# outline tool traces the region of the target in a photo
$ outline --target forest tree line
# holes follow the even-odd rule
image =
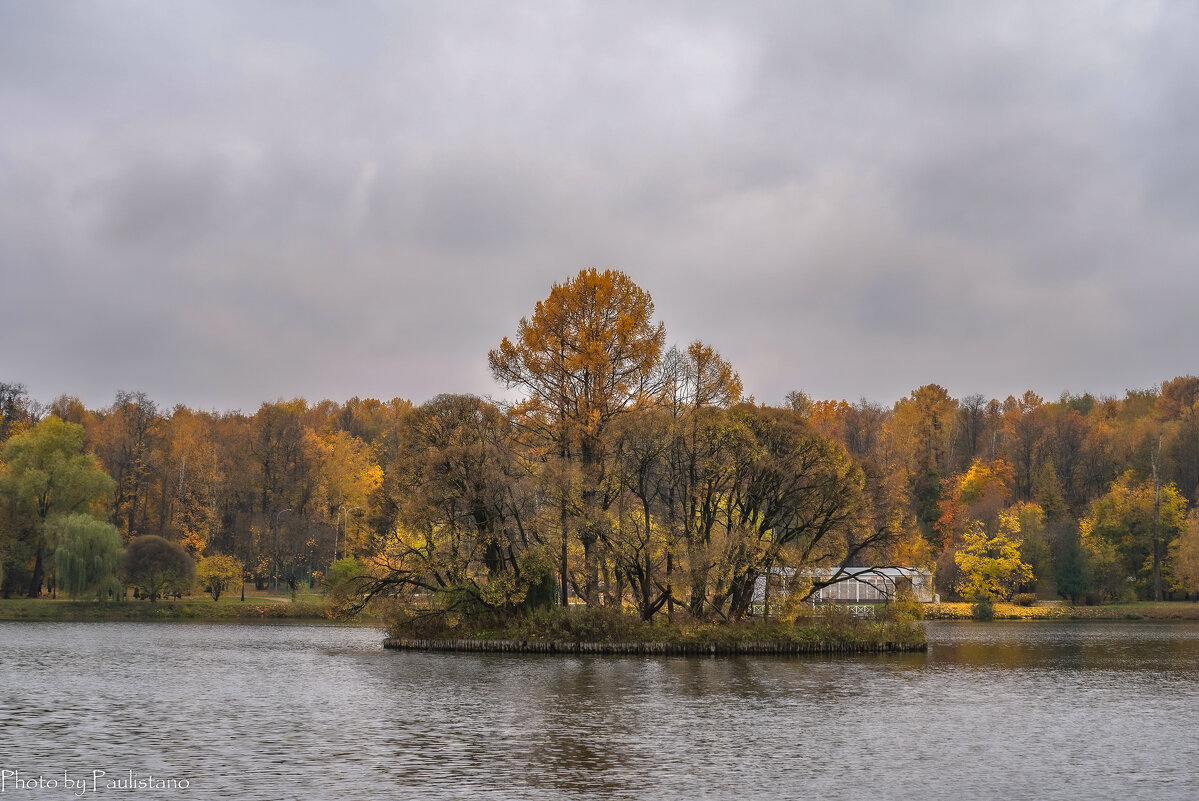
[[[193,557],[230,556],[260,588],[275,580],[292,588],[324,578],[332,563],[357,565],[369,589],[454,608],[513,610],[575,598],[589,605],[627,607],[648,619],[660,614],[733,619],[749,614],[756,579],[792,567],[780,604],[799,602],[821,587],[803,568],[873,566],[929,567],[942,595],[1027,592],[1104,601],[1189,596],[1199,590],[1199,414],[1199,377],[1183,376],[1114,399],[1068,394],[1050,402],[1030,392],[1000,400],[971,395],[957,399],[935,383],[919,387],[889,407],[864,400],[815,400],[797,389],[775,406],[747,399],[735,368],[705,342],[669,348],[649,295],[619,271],[585,270],[552,290],[488,356],[494,377],[519,399],[506,405],[469,395],[441,395],[417,407],[405,399],[265,402],[254,414],[161,408],[143,393],[121,392],[107,408],[93,409],[66,395],[41,406],[18,384],[0,384],[0,579],[3,595],[38,595],[53,587],[68,515],[85,515],[113,526],[123,544],[151,534],[178,544]],[[986,588],[974,582],[980,559],[1015,566]]]

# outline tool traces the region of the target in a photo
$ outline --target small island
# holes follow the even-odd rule
[[[853,613],[848,606],[810,607],[789,621],[691,622],[643,621],[634,616],[610,610],[580,607],[572,609],[550,608],[515,619],[503,619],[493,615],[466,621],[449,616],[400,613],[392,617],[384,647],[402,650],[550,654],[730,655],[862,654],[926,651],[927,645],[923,629],[916,622],[921,610],[918,604],[903,601],[875,607],[878,613],[867,616]]]

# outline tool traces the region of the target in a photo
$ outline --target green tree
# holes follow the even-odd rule
[[[127,584],[137,589],[142,596],[153,602],[169,591],[184,592],[193,585],[196,573],[195,564],[182,546],[155,535],[144,535],[133,540],[127,545],[121,561],[121,570]]]
[[[122,553],[121,537],[117,527],[84,514],[75,513],[51,519],[47,526],[50,536],[56,541],[55,558],[57,584],[74,599],[94,592],[98,601],[103,600],[105,595],[120,588],[116,575]]]
[[[1130,577],[1142,594],[1160,600],[1160,565],[1165,560],[1170,543],[1179,535],[1185,523],[1187,511],[1186,500],[1172,483],[1160,486],[1156,490],[1152,481],[1138,479],[1132,471],[1127,471],[1099,498],[1092,503],[1090,515],[1080,522],[1083,543],[1098,557],[1111,549],[1125,578]]]
[[[31,428],[10,438],[2,452],[3,470],[0,474],[0,506],[5,507],[6,517],[0,548],[6,563],[4,593],[10,594],[14,580],[21,576],[26,579],[28,597],[36,597],[40,594],[48,561],[53,556],[46,530],[46,523],[56,516],[77,513],[102,513],[113,490],[113,481],[101,468],[95,456],[84,451],[84,432],[81,426],[64,422],[55,416],[50,416]]]
[[[1199,590],[1199,513],[1193,511],[1188,517],[1179,537],[1170,544],[1169,551],[1168,572],[1171,590],[1179,590],[1189,594]]]
[[[216,554],[202,558],[196,566],[196,580],[199,587],[213,598],[214,602],[219,600],[222,593],[238,585],[243,580],[243,570],[241,564],[231,556],[220,554]]]
[[[1072,604],[1077,604],[1079,597],[1091,590],[1091,581],[1090,566],[1076,530],[1072,530],[1062,533],[1056,558],[1056,584],[1059,595],[1070,599]]]

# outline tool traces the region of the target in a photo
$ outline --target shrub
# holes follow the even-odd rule
[[[989,622],[993,620],[995,612],[993,600],[985,596],[981,596],[972,604],[971,611],[972,620],[983,622]]]
[[[1037,600],[1036,595],[1032,593],[1020,593],[1012,596],[1012,603],[1016,605],[1025,607],[1034,606]]]
[[[894,600],[884,605],[880,613],[876,613],[876,619],[883,621],[889,621],[899,623],[904,623],[924,619],[924,605],[916,599],[915,593],[910,586],[904,586],[897,590]]]
[[[138,589],[141,594],[153,602],[169,591],[182,593],[190,590],[195,578],[195,564],[182,546],[154,535],[147,535],[133,539],[127,546],[121,560],[121,569],[127,584]]]

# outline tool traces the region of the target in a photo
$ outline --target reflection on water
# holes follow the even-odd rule
[[[0,768],[24,775],[134,771],[190,781],[189,790],[138,792],[138,798],[557,798],[984,798],[1189,798],[1199,793],[1194,737],[1199,728],[1199,626],[1192,624],[930,624],[930,653],[834,658],[668,658],[384,652],[380,632],[358,628],[176,624],[60,624],[0,623]],[[7,791],[0,799],[65,797],[47,790]]]

